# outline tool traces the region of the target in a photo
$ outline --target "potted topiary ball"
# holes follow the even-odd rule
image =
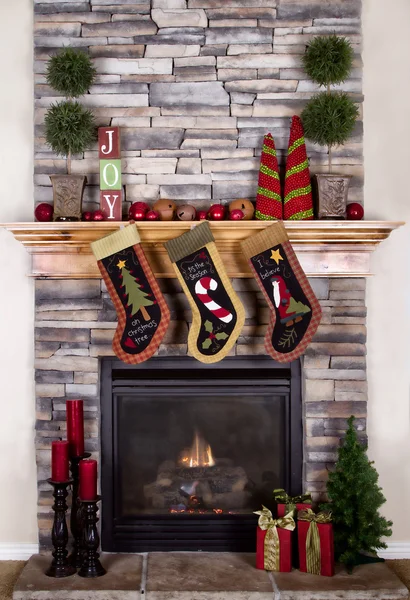
[[[320,145],[328,147],[329,173],[316,175],[318,196],[317,213],[318,218],[331,218],[342,219],[346,218],[346,206],[350,176],[332,174],[332,147],[344,144],[352,133],[359,113],[358,108],[348,94],[344,92],[331,90],[331,85],[344,82],[348,77],[352,68],[353,50],[349,41],[343,37],[332,35],[314,38],[308,45],[302,60],[305,69],[309,77],[320,86],[326,87],[326,91],[320,92],[313,97],[307,104],[301,115],[306,138]]]
[[[66,157],[67,167],[67,175],[50,175],[53,188],[54,208],[54,220],[80,220],[82,212],[82,198],[86,179],[85,175],[71,174],[71,160],[73,155],[81,153],[88,149],[96,139],[96,127],[92,112],[84,107],[75,99],[87,92],[95,79],[96,71],[89,56],[82,51],[64,48],[51,58],[48,63],[46,78],[49,85],[55,90],[65,95],[66,99],[51,105],[45,116],[45,137],[47,143],[55,153]]]

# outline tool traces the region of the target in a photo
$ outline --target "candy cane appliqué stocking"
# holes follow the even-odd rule
[[[213,300],[208,294],[208,290],[216,291],[218,285],[217,281],[210,277],[202,277],[195,285],[195,291],[198,297],[203,303],[213,314],[215,316],[225,323],[230,323],[233,318],[233,314],[229,311],[222,307]]]
[[[188,232],[175,239],[164,243],[182,287],[189,301],[193,315],[193,320],[188,339],[188,348],[192,355],[202,362],[209,363],[217,362],[227,355],[237,340],[245,320],[245,311],[237,295],[233,289],[215,245],[208,221],[204,222]]]

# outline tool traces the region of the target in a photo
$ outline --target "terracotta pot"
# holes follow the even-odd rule
[[[317,195],[316,214],[318,219],[346,219],[346,209],[348,193],[348,189],[351,176],[347,175],[327,174],[316,174]]]
[[[51,175],[50,178],[53,188],[54,212],[53,221],[63,220],[81,220],[82,210],[82,200],[86,179],[83,175],[72,174],[70,175]]]

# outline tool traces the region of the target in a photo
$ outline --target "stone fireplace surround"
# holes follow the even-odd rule
[[[35,364],[36,374],[36,454],[37,458],[39,534],[42,553],[49,548],[51,521],[51,494],[46,480],[50,472],[50,445],[52,440],[66,437],[65,399],[82,397],[85,401],[86,448],[100,459],[99,419],[100,377],[100,357],[113,355],[111,344],[117,318],[90,250],[90,242],[118,228],[119,224],[10,223],[4,225],[32,254],[31,275],[36,278]],[[285,224],[290,240],[322,306],[324,319],[302,360],[304,488],[311,490],[316,500],[323,496],[328,472],[334,463],[337,448],[350,414],[355,414],[360,435],[366,436],[367,383],[366,378],[366,326],[365,281],[370,272],[370,254],[402,222],[366,221],[359,222],[313,221]],[[290,574],[266,573],[254,569],[254,555],[244,553],[178,552],[104,555],[102,559],[109,573],[99,580],[84,580],[76,575],[66,580],[53,580],[43,575],[50,556],[33,555],[14,588],[13,600],[100,598],[147,598],[151,600],[217,600],[221,598],[256,600],[375,598],[405,599],[409,592],[385,564],[360,566],[351,577],[339,566],[333,578],[319,578],[294,571]],[[264,354],[263,337],[269,317],[268,310],[243,258],[238,242],[268,225],[260,222],[232,223],[211,223],[217,246],[246,310],[246,322],[231,357]],[[182,223],[140,224],[141,241],[171,309],[172,321],[158,355],[177,357],[187,355],[187,334],[191,315],[186,301],[164,256],[162,242],[181,233]]]
[[[92,452],[94,458],[100,459],[99,399],[100,395],[100,357],[113,355],[111,344],[116,324],[116,315],[103,281],[98,279],[38,279],[36,283],[35,359],[36,379],[36,449],[38,485],[38,520],[40,545],[43,550],[49,549],[52,518],[52,497],[46,480],[50,471],[50,449],[52,440],[64,438],[66,434],[65,411],[65,399],[82,397],[85,402],[85,420],[86,450]],[[357,417],[357,426],[362,435],[366,435],[367,384],[366,379],[366,315],[364,278],[344,277],[340,278],[311,278],[311,284],[322,306],[323,316],[317,333],[302,359],[303,385],[304,470],[303,489],[311,491],[315,500],[323,498],[328,472],[334,463],[340,438],[345,429],[347,417],[353,414]],[[253,279],[234,279],[233,283],[246,309],[246,322],[232,354],[239,356],[264,354],[263,338],[270,313]],[[158,352],[159,356],[183,356],[187,354],[187,337],[191,314],[186,298],[176,280],[162,279],[160,284],[171,311],[172,321]]]

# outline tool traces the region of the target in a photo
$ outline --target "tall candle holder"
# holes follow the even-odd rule
[[[74,456],[70,457],[70,470],[73,482],[72,489],[72,502],[70,520],[70,527],[73,538],[72,551],[68,558],[69,562],[78,569],[82,566],[83,560],[83,523],[82,506],[78,496],[79,490],[79,464],[81,460],[90,457],[92,454],[87,452],[80,456]]]
[[[80,500],[82,504],[84,524],[83,529],[84,539],[83,537],[84,549],[83,562],[78,574],[80,577],[91,578],[103,576],[106,572],[99,560],[99,556],[98,549],[100,544],[100,540],[96,524],[99,520],[97,516],[98,508],[97,504],[102,497],[98,496],[93,500]]]
[[[46,576],[58,578],[68,577],[76,572],[76,568],[69,563],[67,556],[68,552],[66,548],[68,541],[68,530],[66,520],[66,512],[68,507],[66,501],[68,493],[67,488],[73,482],[72,478],[66,481],[55,481],[51,478],[47,480],[53,487],[53,495],[55,500],[52,507],[54,511],[54,518],[52,532],[52,542],[54,549],[52,553],[53,559],[49,568],[46,572]]]

